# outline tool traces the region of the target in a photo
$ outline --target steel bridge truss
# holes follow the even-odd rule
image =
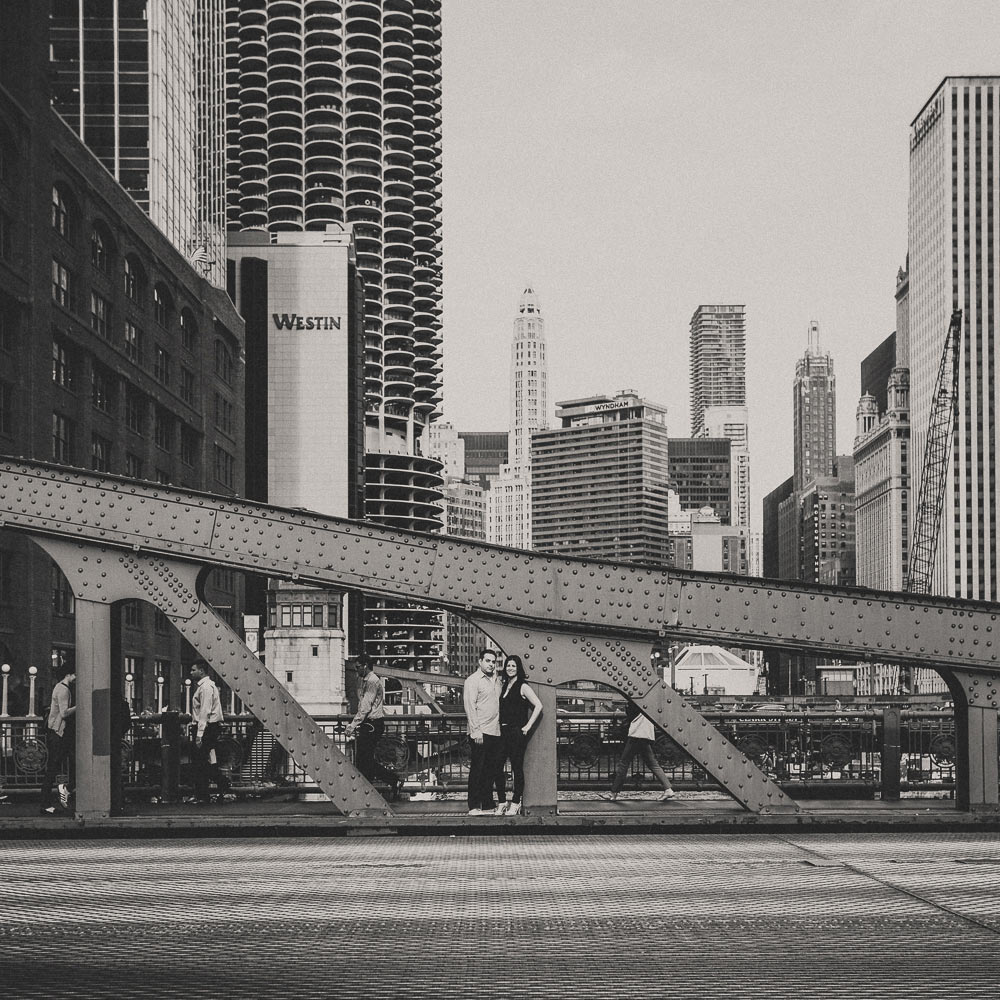
[[[202,585],[211,569],[225,567],[326,587],[338,586],[458,612],[476,623],[505,650],[520,653],[545,709],[526,756],[526,809],[537,813],[556,810],[556,688],[580,679],[608,685],[633,700],[744,808],[760,814],[798,811],[800,807],[660,677],[651,664],[652,647],[666,640],[771,647],[816,655],[932,667],[944,676],[954,697],[958,746],[956,804],[964,810],[997,810],[998,606],[954,599],[888,593],[554,557],[445,536],[420,534],[14,459],[0,459],[0,527],[30,535],[58,564],[76,596],[76,638],[78,749],[76,814],[84,819],[110,815],[111,614],[116,601],[139,599],[155,604],[345,814],[391,814],[390,807],[265,666],[204,600]]]

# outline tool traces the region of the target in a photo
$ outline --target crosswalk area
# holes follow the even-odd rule
[[[328,839],[9,841],[0,844],[0,995],[7,997],[442,997],[804,997],[994,997],[1000,963],[1000,837],[974,834],[838,835],[363,837]]]

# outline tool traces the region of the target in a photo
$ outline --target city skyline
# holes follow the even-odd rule
[[[702,301],[746,302],[753,525],[759,527],[761,499],[792,472],[792,382],[806,324],[818,320],[840,381],[837,453],[850,454],[862,360],[895,329],[894,279],[906,256],[910,124],[944,76],[991,69],[997,60],[981,27],[988,23],[990,4],[846,3],[830,9],[774,3],[697,5],[633,3],[617,7],[611,23],[604,3],[512,2],[502,5],[444,0],[444,417],[465,432],[505,425],[507,318],[518,288],[529,279],[545,291],[550,330],[551,402],[625,386],[669,406],[671,433],[684,434],[689,423],[687,337],[690,314]]]

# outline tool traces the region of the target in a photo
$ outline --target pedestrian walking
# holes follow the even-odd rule
[[[384,688],[382,680],[374,671],[372,663],[366,655],[356,658],[355,667],[357,673],[359,706],[356,714],[344,731],[348,739],[356,733],[355,766],[370,783],[379,778],[390,786],[390,800],[395,802],[399,797],[404,778],[375,760],[375,753],[377,745],[384,732]]]
[[[75,670],[65,669],[60,680],[53,687],[47,719],[45,737],[47,757],[41,792],[41,813],[51,815],[60,810],[68,810],[74,780],[75,744],[75,718],[76,707],[73,702],[73,686],[75,682]],[[59,805],[53,804],[53,786],[65,763],[66,781],[58,785]]]
[[[497,768],[500,793],[500,803],[497,808],[497,814],[515,815],[521,812],[524,787],[524,756],[533,727],[542,713],[541,701],[528,684],[525,669],[520,657],[512,654],[505,657],[501,674],[500,709],[500,750]],[[511,763],[513,782],[512,799],[506,802],[503,770],[507,760]]]
[[[190,669],[191,678],[195,686],[191,701],[192,724],[196,727],[193,754],[195,801],[201,805],[210,802],[209,789],[210,781],[214,778],[217,786],[220,801],[230,792],[230,782],[218,765],[217,750],[223,719],[223,714],[218,687],[209,675],[209,666],[204,660],[198,660],[193,663]]]
[[[628,702],[626,713],[626,720],[629,724],[628,734],[617,765],[610,793],[600,796],[606,800],[615,801],[627,778],[632,760],[638,754],[664,789],[659,801],[669,801],[675,798],[676,794],[672,788],[669,780],[656,758],[654,750],[655,733],[652,721],[639,710],[632,702]]]
[[[497,655],[495,651],[484,648],[479,653],[479,668],[464,681],[463,700],[467,720],[470,743],[470,764],[467,801],[470,816],[494,812],[496,805],[493,800],[494,785],[497,778],[500,737],[498,680],[495,675]]]

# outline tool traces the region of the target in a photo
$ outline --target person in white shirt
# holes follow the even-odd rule
[[[500,746],[500,724],[499,681],[495,674],[497,655],[495,651],[485,648],[480,651],[479,669],[466,679],[463,689],[463,699],[470,741],[470,766],[467,797],[469,814],[476,815],[494,811],[493,791],[499,766]]]
[[[45,772],[41,792],[41,813],[51,815],[57,813],[57,808],[52,802],[53,785],[65,762],[68,782],[59,784],[60,809],[67,810],[73,780],[75,729],[73,723],[76,707],[73,703],[72,685],[76,682],[74,670],[65,669],[52,691],[49,713],[47,717],[45,738],[47,755]]]
[[[380,763],[375,756],[377,745],[385,730],[384,689],[381,678],[375,673],[370,659],[362,654],[356,661],[356,669],[358,680],[359,707],[357,713],[345,730],[345,737],[350,738],[356,734],[355,765],[364,777],[373,782],[378,778],[390,785],[390,800],[395,802],[399,798],[403,783],[402,777]]]
[[[629,701],[626,708],[626,719],[629,723],[628,732],[612,783],[610,794],[605,794],[600,797],[610,801],[616,800],[628,776],[632,761],[636,755],[640,756],[664,790],[659,799],[664,802],[673,800],[676,794],[655,755],[655,730],[652,722],[633,702]]]
[[[220,695],[217,686],[208,674],[209,667],[205,661],[200,660],[193,663],[190,670],[192,680],[195,685],[191,704],[192,724],[195,728],[194,747],[192,752],[193,776],[196,802],[203,804],[209,802],[209,782],[214,775],[220,799],[229,792],[230,783],[219,767],[217,761],[213,763],[212,758],[218,744],[223,717]]]

